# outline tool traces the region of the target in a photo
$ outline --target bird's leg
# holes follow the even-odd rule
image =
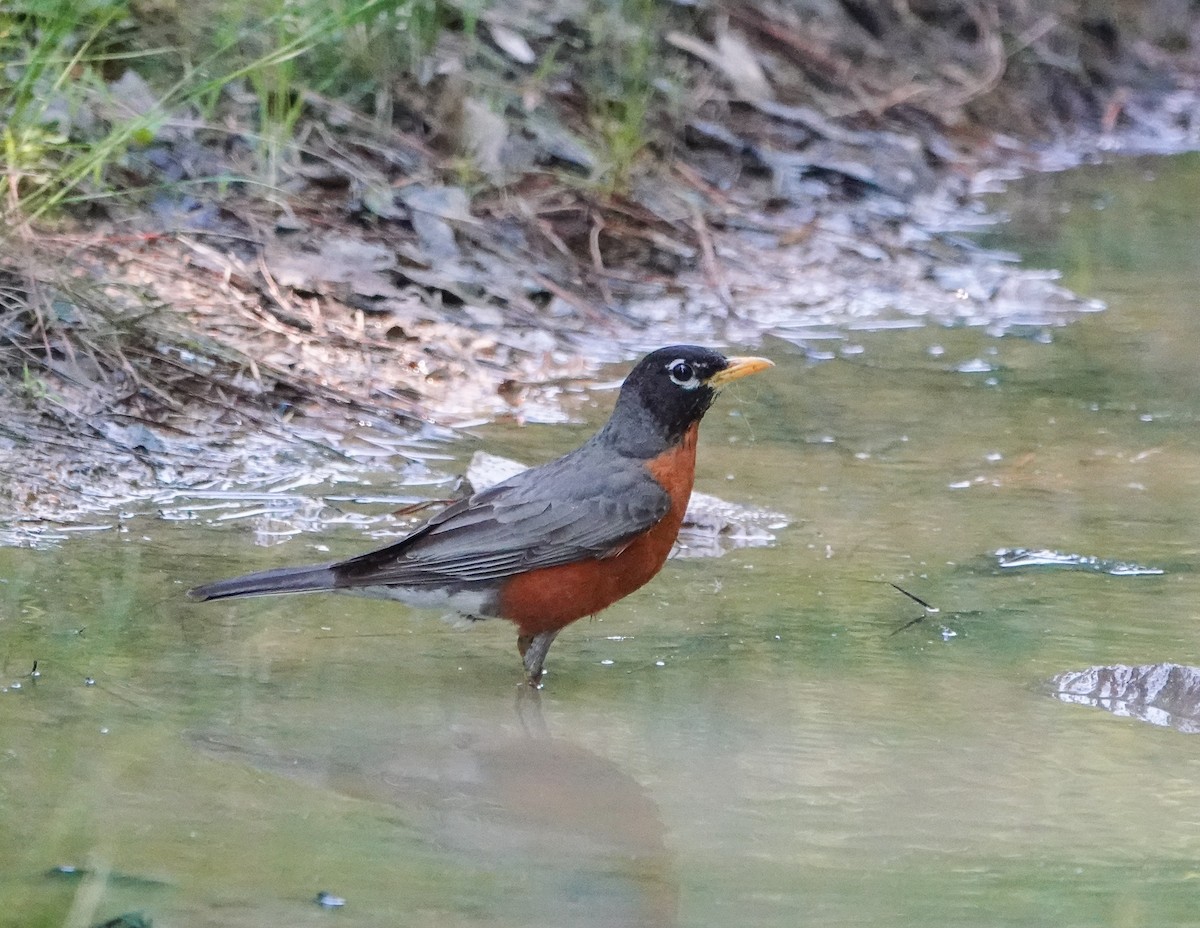
[[[527,683],[534,688],[540,688],[543,674],[543,666],[546,655],[559,630],[544,631],[534,635],[518,635],[518,647],[527,675]]]

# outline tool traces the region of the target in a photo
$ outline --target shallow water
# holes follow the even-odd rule
[[[999,203],[1015,218],[987,241],[1066,271],[1066,284],[1110,305],[1067,326],[995,337],[971,328],[851,333],[826,362],[783,340],[760,347],[779,367],[727,391],[704,424],[698,488],[792,515],[776,546],[673,562],[651,586],[558,639],[544,693],[520,695],[513,632],[499,622],[462,632],[382,603],[323,597],[192,606],[181,595],[192,582],[255,567],[335,556],[365,547],[359,527],[263,549],[250,524],[160,521],[151,512],[45,551],[0,549],[0,882],[0,925],[88,925],[139,910],[161,925],[726,926],[1191,925],[1200,848],[1200,739],[1050,698],[1045,682],[1059,672],[1107,663],[1200,662],[1200,485],[1199,244],[1200,160],[1190,157],[1093,168],[1026,180]],[[481,433],[479,446],[534,462],[569,448],[601,421],[612,395],[580,396],[577,427],[495,426]],[[1061,566],[1002,568],[995,552],[1019,547],[1079,557]],[[1090,567],[1130,563],[1163,572],[1132,577]],[[336,913],[314,904],[320,890],[346,899]],[[938,608],[929,615],[890,582]]]

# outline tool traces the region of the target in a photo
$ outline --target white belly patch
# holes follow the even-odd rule
[[[395,601],[419,608],[451,610],[443,619],[453,624],[459,624],[467,620],[479,620],[493,617],[488,612],[490,595],[479,591],[465,591],[449,592],[444,590],[379,585],[350,588],[338,591],[375,598]]]

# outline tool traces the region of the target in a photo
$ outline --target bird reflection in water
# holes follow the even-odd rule
[[[397,732],[393,748],[383,748],[380,740],[349,753],[343,746],[324,756],[301,757],[276,755],[259,743],[247,748],[223,736],[199,736],[195,743],[207,754],[267,771],[345,796],[393,807],[402,821],[444,852],[452,853],[463,872],[489,873],[487,885],[469,895],[478,902],[481,892],[497,887],[485,906],[498,923],[534,920],[561,928],[669,927],[678,924],[679,886],[661,812],[647,791],[617,763],[574,741],[550,734],[537,691],[521,690],[513,723],[498,725],[495,718],[480,720],[478,727],[458,721],[438,739]]]

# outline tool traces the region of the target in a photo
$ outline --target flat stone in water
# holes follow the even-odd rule
[[[998,565],[1003,569],[1026,568],[1053,568],[1081,570],[1118,576],[1157,576],[1165,573],[1164,569],[1135,564],[1135,563],[1086,555],[1059,552],[1050,549],[1002,548],[994,552]]]
[[[1200,733],[1200,668],[1172,663],[1160,663],[1133,666],[1121,664],[1089,667],[1083,670],[1062,672],[1049,681],[1055,697],[1063,702],[1100,708],[1118,716],[1127,717],[1188,733]]]

